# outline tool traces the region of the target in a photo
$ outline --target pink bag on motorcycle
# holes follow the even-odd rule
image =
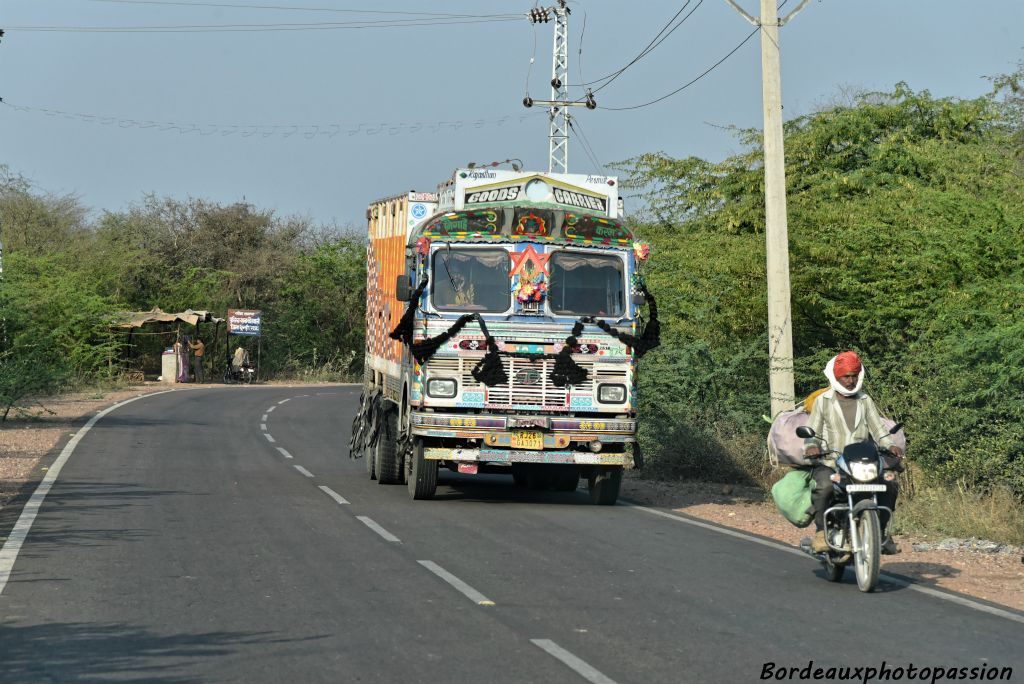
[[[767,439],[767,447],[772,466],[812,466],[817,462],[805,458],[803,453],[804,445],[804,440],[796,435],[796,428],[808,424],[810,416],[802,407],[797,409],[779,413],[772,422]]]

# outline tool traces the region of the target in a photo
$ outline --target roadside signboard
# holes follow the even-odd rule
[[[261,324],[262,312],[259,310],[245,310],[229,309],[227,313],[228,321],[228,334],[233,335],[253,336],[257,337],[261,337]]]

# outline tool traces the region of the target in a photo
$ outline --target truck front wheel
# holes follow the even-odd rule
[[[378,484],[396,484],[401,482],[401,460],[398,451],[398,415],[396,410],[383,410],[376,447],[374,451],[374,468],[377,478]]]
[[[435,496],[438,474],[438,461],[429,461],[424,458],[424,443],[422,438],[414,436],[407,472],[407,486],[410,497],[416,500],[431,499]]]
[[[619,495],[623,473],[623,466],[604,466],[594,471],[588,478],[588,486],[591,503],[597,505],[614,505]]]

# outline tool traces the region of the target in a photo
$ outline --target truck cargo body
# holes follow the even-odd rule
[[[414,498],[432,497],[438,464],[464,473],[507,472],[521,485],[575,490],[581,476],[587,479],[594,503],[615,503],[623,467],[633,464],[631,445],[636,441],[636,351],[644,292],[637,270],[646,254],[618,218],[620,209],[615,178],[464,169],[439,187],[437,195],[410,193],[373,203],[368,210],[369,229],[366,357],[363,404],[353,427],[353,457],[366,456],[369,474],[384,483],[406,481]]]

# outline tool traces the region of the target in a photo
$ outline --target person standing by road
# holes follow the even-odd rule
[[[195,378],[195,382],[200,383],[204,383],[203,360],[205,352],[205,345],[200,337],[196,337],[194,341],[189,341],[189,346],[193,353],[192,366]]]

